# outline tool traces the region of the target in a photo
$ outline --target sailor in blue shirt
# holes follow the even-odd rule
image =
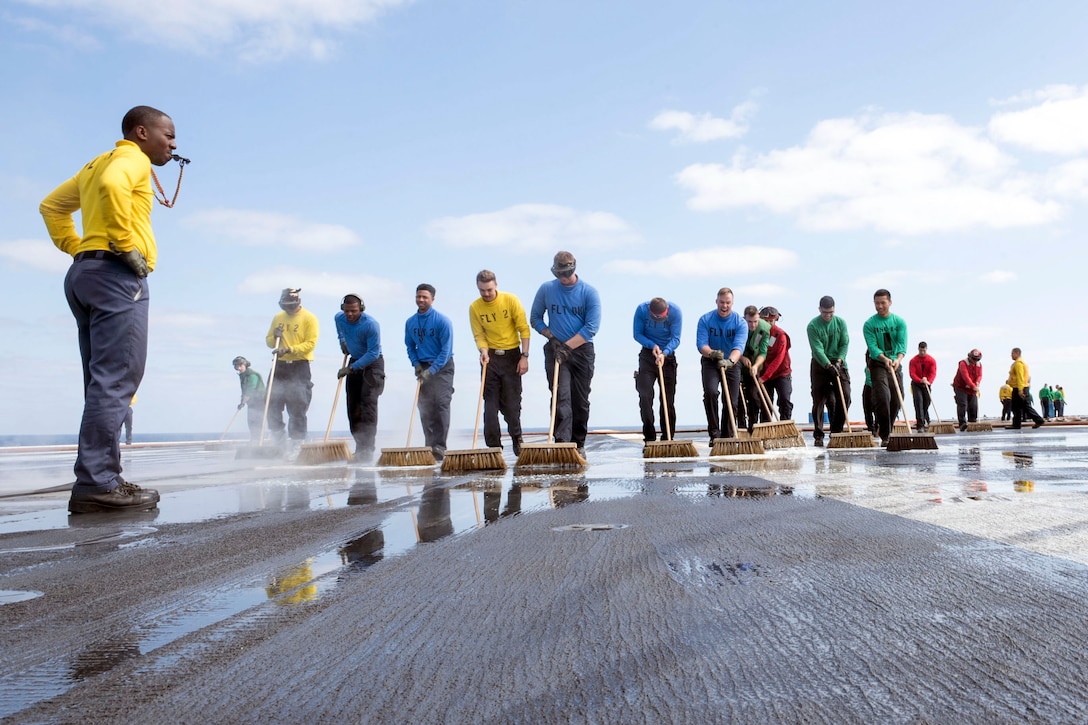
[[[436,290],[432,285],[424,283],[417,286],[415,299],[418,312],[407,320],[405,326],[405,342],[409,359],[415,369],[416,379],[420,382],[419,399],[419,416],[423,427],[426,445],[430,447],[437,462],[444,458],[450,421],[450,405],[454,388],[453,334],[451,321],[432,307]]]
[[[675,435],[676,418],[675,411],[675,392],[677,364],[674,351],[679,347],[682,327],[682,314],[679,307],[661,297],[656,297],[651,300],[640,304],[635,311],[633,323],[633,337],[641,345],[635,381],[645,442],[655,441],[657,432],[655,428],[653,407],[655,382],[659,382],[659,369],[664,382],[664,397],[660,406],[661,440],[671,440]],[[669,424],[666,430],[666,418]]]
[[[549,340],[545,347],[545,372],[551,389],[555,362],[560,362],[558,389],[551,391],[556,398],[555,442],[574,442],[583,458],[589,418],[589,396],[595,361],[593,338],[599,327],[601,316],[600,300],[596,289],[582,281],[575,272],[576,260],[570,252],[560,251],[555,255],[551,270],[557,279],[541,284],[531,306],[530,325]]]
[[[740,370],[736,365],[742,355],[748,336],[748,326],[743,317],[732,309],[734,296],[731,289],[724,287],[719,290],[716,300],[716,309],[705,314],[698,320],[696,344],[701,356],[701,375],[704,394],[703,398],[711,444],[716,437],[735,438],[736,432],[730,420],[724,398],[720,418],[718,411],[718,399],[722,378],[720,370],[724,370],[734,417],[740,417]]]
[[[385,368],[380,341],[380,327],[376,320],[365,313],[365,304],[359,295],[349,294],[342,299],[341,311],[335,315],[334,321],[342,352],[349,357],[347,365],[338,371],[338,378],[346,377],[345,386],[347,413],[349,427],[356,444],[354,456],[356,460],[369,460],[374,453],[378,418],[378,399],[385,389]]]

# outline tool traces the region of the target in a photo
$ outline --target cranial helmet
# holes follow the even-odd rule
[[[279,301],[279,306],[285,311],[297,309],[301,304],[301,300],[299,294],[302,288],[284,288]]]
[[[252,364],[245,357],[241,356],[236,356],[232,362],[232,367],[236,367],[240,365],[243,365],[248,368]]]

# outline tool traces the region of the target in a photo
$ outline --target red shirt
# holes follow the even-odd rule
[[[762,371],[759,379],[764,382],[791,374],[791,362],[789,352],[791,342],[788,334],[774,323],[771,328],[767,351]]]
[[[982,377],[982,363],[972,364],[966,359],[959,362],[957,372],[952,384],[954,389],[964,390],[970,392],[976,392],[981,381]]]
[[[909,374],[912,382],[921,384],[924,377],[928,380],[931,386],[934,383],[937,370],[935,358],[927,354],[924,356],[918,354],[911,359],[909,365]]]

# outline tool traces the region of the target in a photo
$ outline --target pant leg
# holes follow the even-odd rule
[[[450,404],[454,390],[453,385],[455,371],[454,362],[452,358],[439,371],[431,376],[422,386],[420,392],[420,418],[424,432],[426,445],[437,455],[444,454],[447,448],[447,439],[450,420]]]
[[[84,375],[85,404],[79,434],[79,443],[75,465],[76,486],[96,491],[107,491],[116,487],[121,470],[119,441],[121,424],[143,376],[146,362],[149,295],[147,280],[138,278],[125,264],[116,261],[87,259],[72,263],[65,279],[66,298],[77,324]]]
[[[261,434],[264,412],[264,399],[259,400],[253,400],[247,403],[247,420],[251,441],[258,441]]]
[[[269,431],[274,442],[282,442],[286,436],[285,432],[284,411],[286,407],[293,376],[291,366],[283,362],[276,362],[275,374],[268,391],[268,402],[267,425]]]
[[[822,441],[824,437],[823,420],[825,409],[832,413],[834,402],[831,398],[834,376],[814,359],[810,363],[810,389],[812,401],[813,435],[815,441]],[[831,406],[827,405],[831,399]]]
[[[902,385],[899,376],[894,374],[883,364],[879,362],[872,362],[869,368],[872,384],[872,391],[874,410],[874,415],[878,436],[885,441],[891,434],[899,410],[898,399],[891,385]]]
[[[872,387],[868,384],[864,384],[862,392],[862,401],[864,418],[867,430],[871,433],[876,433],[876,428],[873,401],[872,398]]]
[[[311,380],[309,361],[302,360],[291,364],[293,374],[292,384],[287,387],[286,406],[289,416],[288,433],[292,440],[301,441],[306,439],[308,431],[308,423],[307,416],[312,397],[313,384]]]
[[[571,412],[571,370],[569,364],[559,364],[558,387],[553,390],[553,380],[555,365],[554,357],[549,348],[545,345],[545,369],[549,390],[554,398],[555,405],[554,442],[571,442],[572,421]]]
[[[357,444],[357,449],[361,449],[365,454],[375,450],[376,433],[378,424],[378,401],[384,391],[386,375],[385,370],[384,357],[380,356],[361,373],[362,383],[360,393],[358,433],[352,432]]]
[[[926,394],[925,386],[912,381],[910,385],[912,395],[915,414],[916,425],[919,427],[924,426],[927,422],[927,415]]]
[[[968,397],[976,397],[973,393],[959,389],[954,389],[954,397],[956,409],[956,423],[959,428],[963,428],[966,424],[967,420]]]
[[[642,424],[643,437],[645,442],[655,441],[657,437],[657,431],[654,420],[655,386],[657,379],[657,367],[652,350],[642,347],[638,356],[638,366],[635,376],[635,386],[639,402],[639,411]],[[662,431],[664,431],[664,425],[662,420]]]
[[[344,387],[346,406],[346,412],[350,431],[355,442],[355,447],[357,451],[362,449],[361,434],[361,421],[362,417],[361,406],[363,382],[363,371],[349,373],[344,379]]]
[[[501,447],[501,430],[499,418],[504,381],[504,360],[506,356],[490,355],[490,359],[483,384],[483,430],[485,445],[489,447]]]
[[[777,400],[777,404],[780,420],[792,420],[793,414],[792,393],[793,389],[792,382],[792,374],[787,374],[767,381],[765,385],[772,404]]]
[[[506,423],[508,435],[515,440],[520,439],[523,433],[521,422],[521,409],[523,389],[522,377],[518,372],[518,367],[521,357],[519,352],[505,354],[503,364],[499,367],[502,371],[500,393],[498,403],[498,408]],[[493,447],[501,446],[501,438],[498,442]]]
[[[662,370],[665,386],[665,398],[667,402],[667,411],[659,403],[659,416],[662,423],[662,440],[670,440],[675,438],[676,425],[675,394],[677,371],[677,363],[675,354],[669,354],[665,359]],[[666,411],[669,424],[667,432],[664,424]]]
[[[703,391],[703,400],[709,435],[711,439],[722,437],[723,429],[719,415],[718,404],[718,398],[720,394],[721,378],[717,365],[706,357],[702,357],[700,363],[701,380]]]
[[[125,412],[125,416],[123,421],[123,425],[125,432],[126,442],[131,444],[132,440],[133,408],[130,405]]]
[[[967,405],[967,422],[976,422],[978,418],[978,395],[974,392],[968,392],[966,401]]]
[[[571,441],[575,443],[580,447],[584,447],[588,431],[588,423],[590,411],[590,399],[591,385],[595,367],[595,351],[593,343],[585,343],[573,351],[569,365],[571,369],[570,387],[572,419]]]
[[[739,418],[741,411],[741,400],[740,395],[741,375],[739,366],[734,366],[726,372],[726,379],[731,400],[734,417]],[[729,418],[728,412],[723,405],[723,412],[721,424],[722,429],[726,436],[732,438],[737,436],[736,428],[740,426],[739,419],[735,428]]]
[[[833,405],[829,422],[831,433],[842,433],[845,428],[851,401],[851,381],[848,369],[844,368],[840,372],[839,383],[835,384],[832,380],[832,399]],[[840,385],[842,389],[842,395],[840,398],[839,389]]]
[[[742,391],[741,408],[743,412],[744,424],[738,418],[738,426],[746,428],[750,432],[756,423],[761,421],[762,406],[760,394],[756,387],[755,380],[748,369],[741,372],[741,387]]]

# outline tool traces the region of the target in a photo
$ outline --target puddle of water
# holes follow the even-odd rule
[[[10,604],[34,599],[43,595],[41,591],[25,590],[0,590],[0,605]]]

